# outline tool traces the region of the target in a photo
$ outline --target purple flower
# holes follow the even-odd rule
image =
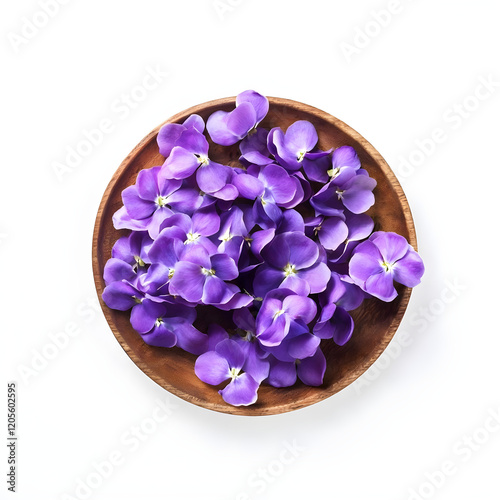
[[[292,290],[301,295],[306,295],[323,292],[330,278],[330,271],[325,263],[318,261],[319,253],[317,245],[302,233],[295,231],[277,235],[272,242],[263,249],[261,253],[265,263],[257,269],[253,285],[255,296],[263,297],[268,292],[276,288],[286,288]]]
[[[256,381],[260,383],[269,376],[269,363],[266,359],[268,354],[257,340],[256,335],[256,330],[255,319],[249,309],[242,308],[234,311],[233,316],[233,322],[237,328],[237,332],[240,336],[236,338],[245,355],[245,362],[244,369],[249,372]]]
[[[360,241],[370,236],[374,227],[374,223],[371,217],[366,214],[354,214],[346,210],[344,212],[345,222],[347,226],[348,232],[346,239],[342,243],[335,251],[328,253],[328,259],[329,263],[343,263],[349,260],[353,251]]]
[[[227,254],[237,263],[238,263],[244,244],[250,240],[249,231],[244,219],[244,212],[237,206],[233,206],[232,208],[221,215],[221,224],[218,239],[221,242],[218,248],[218,252]]]
[[[346,241],[349,232],[348,227],[345,221],[345,217],[323,217],[318,217],[310,218],[305,221],[305,224],[308,230],[306,234],[310,237],[317,237],[322,246],[327,250],[336,250],[340,245]]]
[[[193,323],[196,318],[196,313],[194,309],[179,304],[157,303],[151,300],[145,299],[142,303],[142,308],[133,307],[131,314],[131,323],[135,330],[139,332],[146,343],[150,345],[162,347],[170,347],[177,346],[193,354],[200,354],[206,351],[208,343],[208,339],[207,335],[203,334],[194,327]]]
[[[112,251],[112,257],[106,262],[103,275],[106,284],[116,281],[121,281],[123,280],[132,281],[139,275],[147,271],[148,265],[150,262],[148,251],[153,242],[147,232],[132,232],[130,235],[122,237],[114,244]]]
[[[138,174],[136,184],[125,189],[122,194],[125,209],[131,220],[142,221],[143,227],[149,231],[151,237],[156,237],[158,233],[158,227],[164,219],[173,214],[173,210],[184,212],[189,211],[192,204],[198,195],[194,189],[181,188],[182,180],[167,180],[161,177],[160,172],[162,167],[155,167],[143,170]],[[123,221],[118,228],[138,229],[133,225],[129,227]]]
[[[359,169],[361,165],[359,158],[354,148],[347,146],[343,146],[338,148],[333,152],[331,161],[304,162],[304,170],[308,178],[313,181],[324,183],[343,176],[347,173],[352,173]]]
[[[207,130],[213,142],[225,146],[229,146],[235,144],[256,128],[259,123],[264,119],[269,109],[269,103],[266,97],[254,91],[249,90],[239,94],[236,99],[236,107],[232,112],[216,111],[210,116],[207,122]]]
[[[315,302],[311,298],[299,295],[291,290],[285,289],[278,289],[270,292],[265,296],[262,306],[257,316],[256,323],[256,335],[260,343],[265,346],[274,346],[279,345],[288,334],[292,323],[299,321],[303,324],[307,324],[312,321],[317,311]]]
[[[168,285],[174,273],[175,267],[184,252],[186,247],[180,239],[168,235],[167,232],[162,232],[152,245],[149,251],[149,256],[152,263],[143,282],[144,288],[150,295],[165,295],[169,294]]]
[[[225,402],[235,406],[246,406],[254,403],[257,399],[257,392],[259,384],[252,376],[250,372],[244,371],[245,359],[245,355],[243,350],[239,343],[234,340],[228,339],[218,343],[214,351],[207,352],[198,357],[195,364],[195,372],[199,379],[208,384],[213,385],[220,385],[225,381],[230,379],[229,384],[223,389],[219,391]]]
[[[249,169],[249,173],[243,173],[235,176],[233,182],[242,197],[252,200],[256,200],[254,207],[254,215],[258,223],[261,219],[270,220],[276,223],[281,219],[282,213],[279,207],[291,208],[300,202],[294,200],[297,189],[301,187],[299,180],[289,175],[286,170],[277,165],[268,165],[261,169],[257,168],[253,168]]]
[[[211,161],[208,156],[209,145],[204,135],[193,127],[184,131],[178,140],[176,145],[171,151],[160,172],[160,178],[181,180],[185,179],[196,173],[196,180],[199,188],[203,191],[214,195],[225,187],[232,176],[231,168]]]
[[[298,376],[303,383],[310,386],[318,386],[322,385],[324,376],[326,369],[326,360],[319,346],[313,355],[302,360],[290,361],[281,361],[272,356],[269,357],[270,367],[269,377],[266,382],[275,387],[289,387],[295,384]]]
[[[210,206],[196,211],[192,218],[183,214],[176,214],[164,220],[160,227],[160,232],[159,237],[167,237],[180,239],[186,246],[197,245],[201,245],[210,253],[215,253],[216,249],[216,245],[207,237],[214,235],[219,230],[220,224],[220,219],[214,207]]]
[[[170,281],[169,290],[172,295],[178,295],[187,301],[193,303],[201,303],[209,305],[226,304],[240,290],[236,285],[225,283],[238,277],[239,273],[236,265],[232,259],[225,254],[218,254],[210,255],[200,244],[189,248],[185,251],[181,259],[175,266],[174,272]]]
[[[338,305],[343,296],[348,293],[346,285],[337,273],[332,273],[332,277],[325,291],[319,297],[320,314],[316,324],[313,329],[314,334],[323,339],[328,339],[332,338],[337,345],[343,345],[351,338],[354,328],[354,321],[344,308]]]
[[[361,169],[357,171],[350,168],[340,174],[311,198],[310,202],[318,214],[336,216],[342,211],[344,207],[356,214],[360,214],[367,211],[375,202],[373,190],[377,184],[375,180],[367,175],[365,171]]]
[[[188,117],[182,125],[173,123],[165,124],[160,130],[157,137],[157,141],[160,153],[165,157],[169,156],[173,148],[179,145],[182,145],[182,133],[191,128],[195,128],[198,132],[203,133],[205,128],[204,120],[199,115],[193,114]]]
[[[264,166],[274,162],[274,160],[270,158],[270,153],[267,146],[267,139],[269,132],[268,130],[261,128],[257,128],[254,132],[248,135],[241,142],[239,146],[241,153],[239,160],[245,166],[255,165]]]
[[[394,300],[397,294],[392,281],[400,283],[408,287],[413,287],[419,284],[424,272],[424,266],[421,258],[413,249],[404,237],[392,232],[383,232],[379,231],[372,234],[368,240],[361,243],[356,247],[349,263],[349,274],[356,284],[371,295],[387,302]]]
[[[271,130],[268,136],[268,149],[275,157],[280,165],[292,171],[299,170],[303,165],[305,161],[313,162],[329,155],[329,151],[312,153],[312,152],[318,141],[318,135],[313,125],[309,121],[301,120],[290,125],[285,133],[279,128],[275,128]]]

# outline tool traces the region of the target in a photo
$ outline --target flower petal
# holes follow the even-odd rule
[[[311,298],[298,295],[288,295],[283,302],[283,308],[288,316],[294,319],[301,319],[306,324],[310,323],[313,319],[317,312],[316,303]]]
[[[256,297],[264,297],[266,293],[274,289],[279,287],[285,277],[284,272],[266,265],[262,265],[257,269],[253,283],[253,290]]]
[[[122,199],[126,210],[130,217],[138,220],[145,219],[153,214],[157,207],[154,201],[142,199],[139,195],[137,187],[138,186],[132,185],[123,190],[122,195]]]
[[[201,266],[198,265],[191,262],[181,261],[176,264],[174,274],[170,282],[169,289],[171,294],[180,296],[189,302],[196,302],[200,301],[203,295],[206,276],[202,274]]]
[[[211,161],[207,164],[209,165],[201,166],[196,173],[196,179],[201,190],[207,193],[212,193],[221,189],[225,186],[228,175],[228,167]]]
[[[243,102],[235,108],[229,115],[227,119],[227,124],[228,130],[240,139],[247,135],[247,133],[257,124],[256,110],[250,102]]]
[[[324,375],[326,370],[326,359],[320,348],[318,348],[315,354],[311,357],[306,358],[302,360],[297,367],[297,373],[302,382],[310,386],[319,386],[323,384]]]
[[[384,262],[392,264],[402,258],[407,252],[409,248],[409,245],[406,239],[402,236],[393,232],[389,232],[377,231],[370,236],[369,240],[375,244],[379,250]]]
[[[350,146],[341,146],[334,151],[332,157],[332,162],[333,168],[350,167],[355,169],[359,169],[361,165],[359,158],[355,150]]]
[[[195,155],[182,147],[176,145],[173,149],[170,155],[162,167],[159,175],[164,178],[169,179],[184,179],[190,176],[195,172],[199,165],[199,161]]]
[[[252,200],[254,200],[264,192],[264,186],[262,182],[257,178],[251,175],[243,173],[235,176],[232,182],[238,190],[240,195],[245,198]]]
[[[169,348],[174,347],[177,343],[177,337],[174,332],[169,329],[166,325],[162,323],[161,325],[153,328],[150,332],[142,334],[141,335],[145,343],[152,346],[162,347]]]
[[[419,284],[424,273],[424,265],[420,256],[410,247],[404,257],[396,262],[393,268],[393,274],[394,280],[408,287],[413,287]]]
[[[274,387],[289,387],[295,384],[297,377],[297,373],[296,366],[294,362],[283,362],[272,358],[270,361],[270,371],[269,376],[267,382]]]
[[[211,257],[211,261],[212,267],[215,271],[215,275],[221,279],[227,281],[229,281],[238,278],[239,272],[234,260],[225,254],[216,254]]]
[[[214,351],[209,351],[199,356],[196,360],[194,369],[197,377],[204,382],[211,385],[219,385],[230,377],[230,369],[227,360],[221,355]]]
[[[287,130],[285,136],[285,143],[287,148],[294,152],[305,151],[303,152],[311,151],[318,142],[318,136],[315,127],[309,122],[305,120],[299,120],[290,125]]]
[[[159,304],[147,299],[144,299],[141,304],[139,304],[132,309],[131,314],[130,321],[134,329],[138,332],[142,334],[146,333],[152,330],[155,325],[156,320],[164,314],[166,308],[163,304]]]
[[[187,320],[183,318],[175,318],[166,322],[166,323],[177,336],[177,346],[186,351],[192,354],[198,355],[206,352],[208,344],[208,336],[197,329]]]
[[[363,242],[357,246],[349,262],[349,274],[356,284],[361,285],[371,276],[383,272],[382,263],[382,257],[378,248],[374,243],[368,240]]]
[[[395,299],[397,295],[397,291],[395,289],[393,285],[393,277],[391,272],[387,272],[383,271],[383,272],[370,276],[366,281],[363,289],[371,295],[380,299],[386,302],[389,302]]]
[[[119,259],[114,258],[110,258],[106,263],[104,268],[103,277],[107,285],[113,282],[125,280],[129,281],[134,279],[136,275],[133,270],[131,265],[124,261]]]
[[[330,217],[325,219],[321,225],[321,228],[318,234],[318,238],[325,249],[330,250],[336,250],[341,244],[345,242],[348,236],[348,227],[342,219],[338,217]]]
[[[226,403],[236,406],[247,406],[257,402],[257,391],[260,385],[247,373],[243,373],[230,382],[224,389],[219,392]]]
[[[222,111],[216,111],[208,118],[207,125],[207,130],[213,142],[220,145],[227,146],[235,144],[240,138],[237,136],[228,129],[227,122],[229,117],[229,113]]]
[[[216,352],[220,355],[227,360],[228,366],[232,369],[240,370],[244,365],[245,359],[244,353],[240,345],[235,341],[231,339],[226,339],[217,344],[216,348]]]
[[[269,108],[269,103],[268,99],[264,96],[252,90],[248,90],[239,94],[236,98],[236,105],[239,106],[244,102],[249,102],[253,107],[255,111],[256,115],[256,122],[261,122],[268,112]]]

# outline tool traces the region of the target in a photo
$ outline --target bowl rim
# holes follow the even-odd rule
[[[404,286],[398,309],[380,342],[365,362],[361,364],[347,377],[328,387],[320,387],[322,390],[293,403],[276,403],[271,406],[257,408],[250,406],[233,407],[229,405],[202,400],[172,385],[154,371],[143,361],[139,358],[125,340],[114,322],[109,309],[101,298],[105,286],[103,277],[100,271],[99,238],[104,222],[103,215],[111,193],[123,173],[129,165],[157,135],[162,126],[168,123],[178,123],[192,114],[197,114],[211,107],[220,107],[235,103],[236,96],[232,96],[208,101],[188,108],[172,116],[156,127],[139,142],[121,163],[109,182],[102,196],[95,220],[92,243],[92,264],[94,280],[99,302],[107,322],[116,339],[134,364],[152,380],[172,394],[186,401],[203,408],[232,415],[255,416],[276,415],[304,408],[324,400],[346,388],[367,371],[385,350],[395,334],[407,309],[412,289]],[[330,123],[357,143],[371,156],[391,185],[404,209],[403,213],[409,234],[408,241],[417,252],[417,238],[412,213],[406,196],[396,176],[380,153],[359,133],[341,120],[326,112],[313,106],[294,100],[277,97],[268,97],[269,105],[289,107],[311,114]],[[283,391],[287,388],[280,388],[275,390]]]

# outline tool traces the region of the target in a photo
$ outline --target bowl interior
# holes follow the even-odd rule
[[[264,385],[260,386],[258,402],[250,407],[233,407],[224,402],[214,387],[203,383],[193,374],[195,356],[176,348],[170,349],[148,346],[129,324],[129,313],[109,309],[100,298],[104,289],[103,270],[115,241],[127,232],[114,230],[111,216],[122,206],[121,191],[135,182],[139,170],[164,163],[164,158],[159,154],[156,139],[160,127],[156,127],[130,154],[115,173],[106,190],[97,215],[93,244],[93,265],[96,287],[104,314],[117,340],[138,367],[157,383],[172,393],[192,403],[216,411],[244,415],[264,415],[281,413],[301,408],[322,400],[336,393],[351,383],[370,367],[390,342],[402,318],[412,290],[399,286],[399,296],[392,303],[384,303],[375,299],[366,300],[352,315],[355,322],[355,330],[350,341],[343,347],[336,346],[332,341],[323,341],[322,347],[327,359],[327,369],[322,387],[311,387],[298,383],[291,388],[277,389]],[[347,145],[354,147],[359,155],[362,165],[377,182],[375,190],[376,203],[369,212],[375,223],[375,230],[393,231],[403,235],[416,250],[416,237],[411,213],[405,196],[395,176],[378,152],[354,130],[329,114],[298,102],[277,98],[270,98],[270,111],[261,126],[268,128],[278,126],[285,129],[296,120],[308,120],[316,127],[319,137],[319,148],[326,149]],[[235,98],[226,98],[196,106],[176,115],[165,122],[181,123],[192,113],[196,113],[206,120],[217,109],[228,111],[234,108]],[[210,143],[210,156],[214,161],[235,166],[238,162],[238,147],[223,147]],[[203,328],[203,317],[197,326]],[[211,322],[217,319],[211,316]]]

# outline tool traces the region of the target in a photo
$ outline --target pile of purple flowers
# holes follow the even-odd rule
[[[268,99],[252,90],[238,94],[233,112],[216,111],[205,124],[201,117],[193,114],[182,124],[166,124],[156,137],[160,152],[166,159],[163,165],[140,171],[135,184],[122,191],[123,207],[113,216],[114,227],[131,231],[116,242],[104,271],[106,286],[102,298],[110,308],[130,312],[130,322],[147,344],[169,348],[176,346],[197,356],[194,371],[203,382],[216,386],[229,382],[219,392],[230,405],[253,405],[261,382],[276,387],[290,387],[299,379],[309,386],[321,386],[327,365],[321,346],[322,340],[344,345],[352,336],[354,324],[350,313],[368,296],[391,302],[397,295],[394,281],[412,288],[419,283],[425,269],[421,259],[404,237],[390,232],[374,231],[374,221],[365,213],[375,202],[373,191],[377,183],[362,166],[354,149],[348,145],[326,151],[318,149],[318,133],[309,121],[296,121],[285,132],[279,128],[268,130],[258,126],[268,113]],[[240,145],[239,169],[212,161],[207,134],[214,143],[224,146]],[[205,319],[212,317],[213,307],[226,317],[229,329],[213,323],[203,332],[195,327],[200,310]]]

